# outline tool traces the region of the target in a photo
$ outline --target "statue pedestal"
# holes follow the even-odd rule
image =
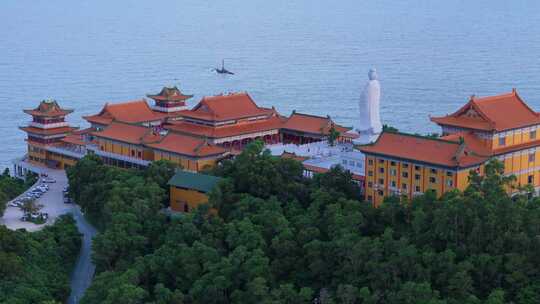
[[[353,143],[356,145],[364,145],[369,144],[376,141],[380,135],[380,133],[374,133],[370,131],[360,132],[356,131],[359,135],[359,137],[353,140]]]

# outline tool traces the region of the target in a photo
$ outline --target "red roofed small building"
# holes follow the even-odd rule
[[[325,140],[330,134],[332,127],[341,134],[337,141],[345,141],[350,137],[345,134],[352,129],[350,128],[346,128],[335,124],[329,116],[325,117],[299,113],[293,111],[292,115],[285,120],[281,129],[282,137],[282,141],[286,143],[303,144]]]
[[[279,115],[275,109],[271,109],[259,107],[247,93],[235,93],[233,94],[204,97],[192,110],[182,111],[180,120],[171,122],[164,127],[175,133],[207,139],[209,143],[239,150],[249,142],[256,139],[260,139],[268,143],[276,143],[280,141],[279,132],[283,122],[283,118]]]
[[[366,199],[371,201],[376,205],[380,204],[385,196],[396,194],[411,197],[432,188],[439,195],[451,189],[464,190],[468,185],[468,176],[471,169],[483,174],[483,165],[492,158],[499,159],[504,165],[506,175],[513,175],[517,176],[516,186],[531,185],[538,191],[540,187],[540,139],[537,134],[540,124],[540,115],[529,107],[514,89],[512,92],[494,96],[478,98],[473,96],[463,107],[451,114],[430,119],[442,127],[443,136],[437,139],[385,132],[375,143],[360,148],[366,155]],[[511,192],[516,191],[517,187],[507,189]]]
[[[66,166],[72,165],[76,160],[72,159],[68,156],[64,158],[59,155],[57,155],[54,148],[61,145],[63,139],[77,128],[72,127],[65,121],[65,117],[69,114],[73,112],[73,110],[61,108],[55,100],[49,99],[41,102],[38,107],[34,109],[24,110],[25,113],[32,116],[32,121],[27,125],[19,128],[23,131],[27,133],[28,153],[28,158],[30,162],[54,168],[64,168],[65,163],[70,163]]]
[[[164,87],[160,93],[152,95],[147,95],[147,97],[153,99],[155,103],[152,109],[159,112],[168,113],[170,117],[175,117],[182,111],[187,109],[186,101],[194,96],[192,95],[186,95],[181,92],[175,85],[171,87]]]

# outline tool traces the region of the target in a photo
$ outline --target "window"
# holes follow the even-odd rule
[[[452,177],[453,175],[454,174],[450,171],[447,171],[446,174],[448,177]]]
[[[380,167],[382,168],[379,168],[379,172],[382,173],[384,173],[384,168]]]
[[[502,136],[500,137],[499,138],[499,146],[504,146],[506,143],[506,137]]]
[[[436,178],[434,177],[430,177],[429,181],[431,182],[429,183],[436,183]]]
[[[347,165],[347,160],[342,160],[342,164],[345,165]]]
[[[391,181],[391,187],[396,187],[396,182],[395,181]]]
[[[356,165],[358,167],[362,167],[362,163],[361,162],[357,162]]]
[[[384,185],[384,179],[379,179],[379,183],[380,185]]]
[[[384,163],[384,159],[379,159],[379,163],[382,164]]]
[[[100,150],[104,151],[104,146],[100,146]]]
[[[396,176],[397,174],[397,170],[395,169],[390,169],[390,172],[391,176]]]
[[[371,170],[368,171],[368,176],[373,176],[373,171]]]
[[[536,139],[536,130],[532,130],[531,132],[530,130],[530,136],[529,134],[530,139]]]
[[[404,178],[408,178],[408,172],[402,172],[402,177]]]
[[[373,183],[372,182],[368,182],[368,188],[369,188],[373,187]]]
[[[131,150],[131,156],[134,157],[135,155],[135,150]]]
[[[402,188],[403,190],[407,190],[407,184],[403,183],[402,186]]]
[[[370,195],[369,196],[368,194],[367,199],[370,203],[373,199],[374,198]]]
[[[528,178],[528,184],[533,184],[534,182],[534,175],[529,175]]]
[[[421,177],[420,174],[415,174],[415,180],[420,180]]]
[[[415,186],[415,192],[420,192],[421,190],[420,191],[420,186]]]
[[[533,152],[531,153],[529,153],[528,158],[529,162],[534,162],[535,160],[535,153]]]
[[[354,166],[355,162],[351,160],[349,160],[349,164],[350,166]]]
[[[142,158],[142,153],[143,152],[139,151],[137,152],[138,158]]]
[[[372,159],[368,159],[368,165],[373,165],[373,160]]]
[[[381,190],[380,190],[377,192],[379,196],[383,196],[384,194],[385,193]]]
[[[447,184],[448,187],[453,187],[453,181],[451,180],[447,180],[446,184]]]
[[[415,165],[414,167],[416,171],[420,171],[420,166]]]
[[[429,171],[433,174],[437,174],[437,169],[433,169],[433,168]]]
[[[402,167],[406,169],[409,168],[409,164],[405,163],[404,164],[403,162]]]
[[[395,161],[391,161],[390,165],[391,163],[391,166],[395,166],[396,164],[396,162]]]

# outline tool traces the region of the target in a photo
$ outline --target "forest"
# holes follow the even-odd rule
[[[540,201],[525,192],[510,198],[503,189],[513,178],[504,176],[501,162],[493,161],[486,166],[486,176],[471,175],[469,189],[447,193],[439,199],[429,192],[410,201],[396,197],[389,198],[377,209],[361,200],[349,172],[337,167],[312,179],[304,178],[301,162],[271,156],[260,142],[253,142],[233,161],[227,161],[209,173],[226,178],[211,194],[210,202],[191,213],[169,216],[161,211],[167,204],[167,181],[175,169],[167,162],[156,162],[146,171],[127,171],[106,166],[96,157],[88,156],[68,171],[70,194],[102,232],[92,241],[97,273],[81,304],[106,303],[268,303],[317,303],[321,304],[390,303],[461,304],[540,303]],[[212,206],[219,210],[217,214],[208,211]]]
[[[81,242],[81,238],[72,216],[64,215],[57,220],[54,225],[49,226],[38,232],[27,232],[23,230],[12,231],[0,224],[0,303],[20,304],[33,303],[48,304],[63,303],[68,297],[70,292],[69,279],[72,267],[78,255]]]

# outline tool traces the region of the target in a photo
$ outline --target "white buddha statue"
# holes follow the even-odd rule
[[[360,119],[357,126],[357,131],[360,136],[355,141],[356,144],[366,144],[375,141],[382,131],[382,126],[379,112],[381,91],[376,70],[372,69],[368,72],[369,80],[364,89],[359,102],[360,115]]]

